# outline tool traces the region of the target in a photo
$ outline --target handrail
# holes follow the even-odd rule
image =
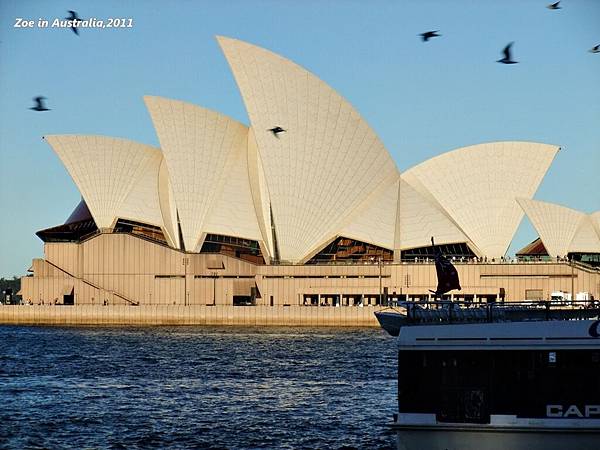
[[[475,304],[459,301],[454,302],[446,301],[404,302],[397,303],[395,307],[404,307],[406,311],[406,317],[409,322],[426,323],[481,322],[492,322],[518,320],[559,320],[600,318],[600,302],[596,300],[587,300],[585,301],[570,301],[565,304],[546,301],[535,301],[531,302],[525,301],[501,303]]]
[[[574,267],[587,272],[590,273],[600,272],[600,267],[596,267],[583,263],[579,261],[571,261],[571,263]]]
[[[600,303],[600,300],[595,299],[593,300],[568,300],[560,302],[556,301],[540,300],[527,300],[483,303],[475,303],[468,301],[458,300],[454,301],[446,300],[403,301],[397,302],[398,306],[418,305],[422,307],[427,306],[446,307],[450,305],[457,306],[474,308],[483,306],[495,308],[502,308],[519,306],[524,307],[542,307],[547,308],[558,307],[562,307],[566,304],[573,306],[577,306],[584,307],[590,304],[595,304]]]

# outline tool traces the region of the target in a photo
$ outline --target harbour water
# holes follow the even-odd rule
[[[144,449],[149,448],[220,448],[235,449],[258,448],[285,448],[380,449],[395,448],[394,437],[385,427],[396,408],[396,355],[392,339],[380,329],[189,327],[75,328],[2,326],[0,332],[0,448]]]

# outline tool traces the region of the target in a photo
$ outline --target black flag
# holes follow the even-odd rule
[[[434,254],[438,285],[436,291],[429,291],[440,297],[444,294],[454,289],[461,290],[458,274],[456,269],[448,259],[442,255],[441,251],[435,247],[434,239],[432,236],[431,241],[434,248]]]

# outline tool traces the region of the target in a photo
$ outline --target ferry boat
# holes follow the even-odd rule
[[[542,450],[600,450],[600,320],[548,320],[487,323],[464,323],[404,326],[399,329],[398,344],[398,413],[390,426],[396,432],[399,450]]]

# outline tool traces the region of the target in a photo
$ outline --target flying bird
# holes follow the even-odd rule
[[[597,45],[593,47],[589,50],[589,52],[594,53],[600,53],[600,44],[598,45]]]
[[[559,5],[560,1],[558,1],[554,3],[547,6],[548,9],[554,10],[561,9],[561,7]]]
[[[504,48],[503,52],[504,56],[502,59],[496,61],[499,63],[506,64],[514,64],[518,63],[517,61],[513,61],[511,55],[511,48],[513,44],[513,42],[511,42]]]
[[[440,31],[438,30],[435,31],[428,31],[420,34],[422,41],[426,42],[430,39],[434,37],[438,37],[442,35],[436,34]]]
[[[73,20],[73,21],[77,20],[81,20],[76,12],[72,10],[68,10],[70,16],[65,18],[68,20]],[[80,35],[79,34],[77,27],[73,25],[72,27],[71,25],[71,29],[76,35]]]
[[[42,96],[39,96],[32,99],[36,104],[36,105],[28,109],[41,112],[42,111],[49,111],[50,109],[45,106],[44,101],[46,98]]]
[[[286,132],[287,131],[279,126],[277,126],[275,127],[268,130],[266,130],[272,132],[275,137],[279,138],[278,134],[284,132]]]

